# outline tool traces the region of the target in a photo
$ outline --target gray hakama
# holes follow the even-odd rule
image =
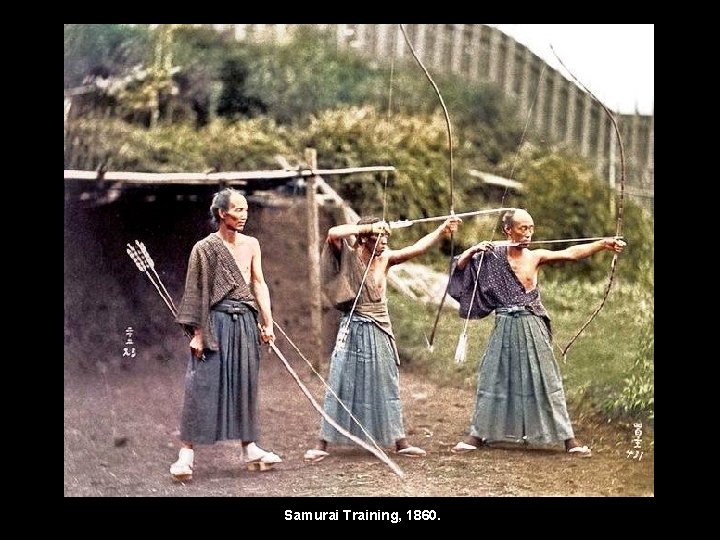
[[[337,344],[332,354],[328,383],[340,399],[378,444],[389,446],[405,436],[402,418],[402,411],[399,393],[399,373],[395,348],[391,337],[370,318],[354,313],[348,329],[349,333],[345,342]],[[371,442],[329,390],[325,394],[324,411],[351,433],[366,441]],[[355,444],[323,420],[320,438],[328,442],[350,445]],[[340,330],[345,327],[349,316],[346,312],[340,322]]]
[[[321,271],[326,299],[343,313],[339,326],[338,337],[331,359],[328,381],[330,387],[377,443],[388,446],[405,437],[399,388],[399,361],[382,282],[378,284],[370,273],[363,283],[365,267],[356,250],[343,240],[339,252],[328,242],[321,255]],[[373,443],[328,389],[325,395],[324,410],[345,429],[362,439]],[[349,445],[355,444],[323,420],[321,424],[320,438],[328,442]],[[348,327],[347,325],[352,304],[356,294],[360,295]],[[340,338],[347,327],[348,333],[344,341]]]
[[[185,378],[185,397],[181,423],[180,440],[207,444],[222,440],[237,439],[254,442],[258,437],[257,392],[260,354],[258,332],[255,311],[244,302],[226,299],[213,306],[209,315],[209,323],[219,344],[219,350],[205,349],[205,360],[200,360],[191,355]]]
[[[498,247],[482,256],[475,256],[464,269],[454,268],[450,281],[449,294],[460,302],[461,317],[482,318],[495,310],[496,316],[495,324],[479,366],[475,409],[469,435],[492,441],[526,440],[531,443],[543,444],[559,442],[575,437],[567,410],[561,374],[553,354],[549,317],[541,301],[538,288],[526,291],[507,261],[507,248]],[[472,299],[473,284],[479,268],[479,278],[476,293]]]
[[[522,308],[497,308],[495,326],[480,364],[477,382],[476,404],[469,435],[492,441],[521,440],[524,436],[529,443],[544,444],[564,441],[574,436],[567,409],[561,375],[554,357],[548,329],[543,319]]]

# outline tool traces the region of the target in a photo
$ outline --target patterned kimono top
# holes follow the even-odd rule
[[[481,254],[476,254],[462,270],[457,267],[458,256],[454,259],[449,286],[448,294],[460,303],[459,315],[465,319],[470,311],[470,319],[483,319],[497,308],[517,306],[523,307],[534,314],[543,318],[550,330],[550,318],[540,299],[539,286],[527,292],[507,261],[507,247],[500,246]],[[479,266],[480,271],[474,299],[472,295]]]
[[[203,347],[218,351],[218,343],[209,324],[209,312],[212,306],[226,298],[243,301],[257,311],[252,293],[231,253],[217,234],[212,233],[195,244],[190,255],[183,298],[179,306],[176,321],[187,328],[192,333],[192,327],[201,327],[203,332]]]

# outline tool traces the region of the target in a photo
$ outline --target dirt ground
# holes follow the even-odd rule
[[[168,469],[178,454],[177,432],[183,389],[186,342],[146,279],[123,259],[125,243],[140,235],[154,255],[158,268],[171,268],[162,275],[172,294],[179,300],[185,261],[192,242],[206,234],[195,225],[173,229],[173,250],[153,222],[132,226],[126,208],[78,209],[73,205],[66,207],[64,414],[64,496],[69,497],[337,497],[654,496],[654,455],[646,444],[642,460],[628,458],[634,436],[632,426],[616,426],[585,416],[574,418],[577,437],[593,448],[594,457],[584,460],[566,455],[560,446],[546,449],[502,444],[457,457],[449,450],[467,431],[474,403],[474,391],[437,386],[401,368],[401,391],[406,431],[411,442],[428,450],[426,459],[410,459],[387,452],[405,473],[402,479],[364,449],[330,446],[331,456],[317,465],[303,462],[302,454],[315,443],[321,419],[279,360],[265,350],[261,367],[260,446],[278,453],[284,461],[269,472],[249,472],[243,466],[239,443],[228,442],[196,447],[194,480],[185,484],[171,482]],[[304,225],[296,208],[265,208],[256,212],[253,234],[258,236],[263,247],[263,263],[273,297],[275,317],[302,350],[308,351],[306,307],[302,298],[306,267],[297,233]],[[324,392],[321,383],[281,337],[277,343],[320,403]],[[138,356],[133,359],[121,358],[123,330],[128,324],[136,329]],[[326,350],[333,339],[335,314],[328,312],[325,319]],[[178,224],[179,218],[156,206],[162,218]],[[97,234],[112,219],[114,234]],[[88,272],[87,263],[92,258],[98,271]],[[294,227],[276,226],[295,219]]]
[[[411,442],[428,450],[426,459],[410,459],[387,452],[406,474],[402,480],[366,450],[347,447],[331,447],[331,456],[316,465],[303,462],[302,455],[315,441],[320,418],[277,358],[265,355],[261,372],[261,446],[278,454],[285,460],[270,472],[250,472],[244,469],[238,442],[227,442],[197,447],[194,480],[186,484],[172,483],[167,470],[177,453],[176,431],[182,396],[183,365],[173,364],[164,369],[142,370],[129,374],[110,370],[105,374],[65,374],[65,431],[64,491],[66,496],[406,496],[634,496],[653,495],[654,461],[647,451],[639,461],[626,456],[632,445],[631,429],[617,430],[589,420],[575,428],[579,437],[593,448],[594,456],[586,460],[565,455],[561,448],[543,449],[509,445],[482,449],[459,457],[449,451],[467,429],[474,401],[472,391],[437,387],[405,372],[400,377],[406,429]],[[305,375],[306,383],[316,397],[322,396],[322,385]]]

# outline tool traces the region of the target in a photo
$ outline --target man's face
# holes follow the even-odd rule
[[[511,242],[522,244],[530,242],[534,233],[534,223],[532,217],[526,212],[518,210],[514,214],[511,228],[506,231]]]
[[[230,197],[228,211],[220,210],[220,214],[223,224],[228,228],[238,232],[242,232],[246,223],[248,216],[248,203],[244,196],[233,193]]]
[[[376,257],[382,253],[387,249],[388,241],[388,236],[386,235],[376,236],[378,235],[373,235],[368,237],[367,242],[367,248],[372,252],[374,249]]]

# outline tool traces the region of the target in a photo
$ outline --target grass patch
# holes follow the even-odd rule
[[[541,294],[552,321],[556,357],[559,361],[568,401],[574,409],[580,408],[602,413],[609,419],[639,414],[652,418],[652,412],[641,408],[622,410],[622,396],[628,394],[628,383],[637,385],[638,355],[644,353],[642,343],[647,341],[648,329],[652,332],[652,303],[647,303],[648,292],[637,285],[615,285],[603,309],[575,342],[568,353],[566,361],[562,361],[560,351],[592,313],[602,298],[604,283],[591,284],[576,282],[555,283],[550,282],[543,284]],[[440,318],[433,351],[427,348],[426,339],[430,334],[437,307],[423,304],[390,290],[389,307],[402,363],[405,369],[427,376],[430,381],[446,386],[475,388],[478,364],[494,324],[494,315],[481,320],[471,320],[468,327],[468,343],[466,361],[460,364],[454,362],[455,348],[464,323],[455,310],[445,308]],[[647,394],[652,392],[652,377],[644,376],[645,409],[648,404]],[[647,360],[647,352],[644,365],[652,365],[652,355]],[[636,392],[631,392],[637,403]]]

